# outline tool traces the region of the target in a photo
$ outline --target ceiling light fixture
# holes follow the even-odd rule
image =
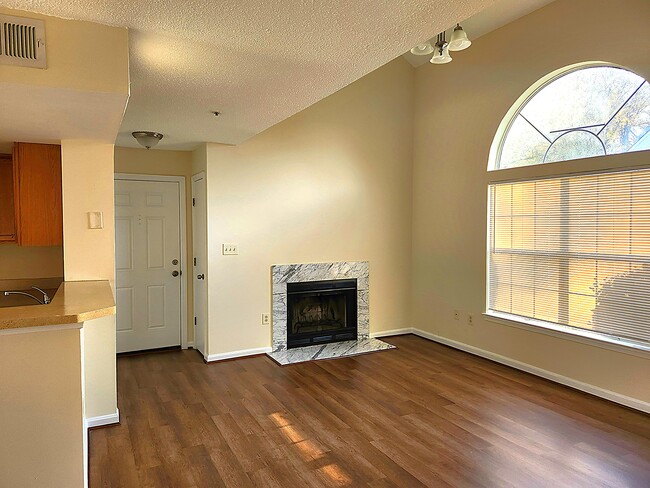
[[[416,55],[428,55],[433,53],[433,57],[429,60],[433,64],[445,64],[453,61],[449,51],[460,51],[466,49],[472,44],[468,38],[466,33],[458,23],[452,33],[450,41],[447,43],[445,30],[437,35],[435,44],[432,45],[430,41],[416,46],[409,51]]]
[[[150,149],[158,144],[159,141],[163,138],[163,134],[155,132],[147,131],[137,131],[132,133],[132,135],[138,143],[147,149]]]

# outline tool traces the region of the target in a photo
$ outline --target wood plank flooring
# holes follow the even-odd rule
[[[400,349],[355,357],[280,367],[264,356],[205,365],[196,351],[179,351],[118,358],[118,390],[121,425],[90,431],[90,487],[103,487],[368,487],[377,488],[400,487],[650,487],[650,416],[614,404],[507,367],[410,335],[386,339]]]

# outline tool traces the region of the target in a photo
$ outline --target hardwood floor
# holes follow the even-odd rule
[[[90,431],[90,487],[333,487],[337,486],[388,487],[650,487],[650,420],[649,416],[533,376],[411,335],[385,339],[400,349],[355,357],[280,367],[264,356],[205,365],[196,351],[180,351],[118,358],[118,385],[121,425]]]

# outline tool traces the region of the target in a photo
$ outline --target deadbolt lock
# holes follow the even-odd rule
[[[178,265],[179,262],[178,259],[173,259],[172,261],[172,265]]]

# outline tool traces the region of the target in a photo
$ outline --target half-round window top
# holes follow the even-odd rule
[[[501,138],[495,141],[490,169],[501,169],[637,151],[650,149],[650,84],[640,76],[621,68],[610,66],[588,66],[563,72],[533,91],[509,120]]]

